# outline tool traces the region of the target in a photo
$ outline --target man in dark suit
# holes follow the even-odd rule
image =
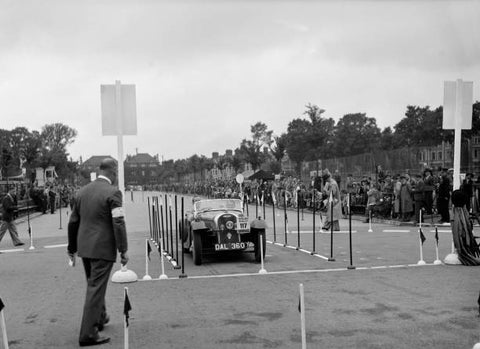
[[[16,206],[14,198],[15,189],[12,187],[2,200],[2,221],[0,225],[0,242],[8,229],[13,243],[16,246],[20,246],[25,244],[19,239],[17,230],[14,219]]]
[[[105,295],[110,274],[113,265],[116,260],[117,250],[120,254],[121,263],[125,265],[128,261],[127,251],[128,247],[126,231],[122,203],[122,193],[113,185],[117,176],[117,169],[115,161],[109,157],[102,161],[98,178],[81,189],[76,196],[68,227],[68,243],[67,252],[73,262],[77,252],[82,259],[87,280],[87,289],[79,340],[80,346],[98,345],[109,342],[110,338],[100,336],[98,332],[103,330],[104,326],[109,320],[105,305]]]

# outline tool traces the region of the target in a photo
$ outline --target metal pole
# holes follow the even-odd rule
[[[60,201],[59,210],[59,214],[60,218],[59,219],[59,228],[61,231],[62,227],[62,216],[61,209],[62,205],[61,198],[61,194],[60,196]],[[28,198],[27,200],[27,206],[28,204]],[[28,206],[26,207],[28,208]],[[27,210],[28,213],[28,209]]]
[[[184,253],[183,236],[185,228],[184,223],[184,197],[182,197],[181,200],[181,229],[182,233],[181,244],[182,249],[181,247],[182,256],[181,254],[182,260],[182,272],[180,276],[178,277],[182,278],[186,278],[188,276],[185,274],[185,270],[184,265],[185,267],[184,258]]]
[[[166,244],[165,249],[166,247],[167,254],[170,254],[169,249],[170,245],[169,244],[169,237],[168,220],[168,216],[167,212],[168,208],[168,202],[167,195],[166,192],[164,197],[165,199],[165,217],[164,215],[165,221],[165,230],[166,240]]]
[[[347,198],[348,202],[347,205],[349,220],[349,235],[350,255],[350,265],[346,268],[349,269],[355,269],[355,266],[353,266],[353,262],[352,245],[352,218],[350,206],[351,200],[351,194],[349,191]]]
[[[300,246],[300,213],[299,196],[299,190],[297,190],[297,246],[296,250],[299,250]]]
[[[331,252],[328,261],[335,261],[334,257],[333,256],[333,197],[331,193],[330,198],[331,198],[330,203],[330,211],[331,209],[330,216],[330,221],[331,239]]]
[[[272,206],[273,214],[273,228],[274,240],[274,244],[276,241],[276,227],[275,210],[275,201]]]
[[[174,255],[173,240],[173,231],[172,214],[172,210],[170,205],[169,207],[169,211],[170,229],[170,236],[171,252],[172,258]]]
[[[265,214],[265,204],[266,206],[265,199],[265,194],[263,190],[262,191],[262,199],[263,213],[263,217],[264,221],[266,217]]]
[[[152,238],[152,229],[150,207],[150,197],[147,197],[148,216],[149,218],[149,226],[150,238]]]
[[[258,194],[258,190],[257,188],[255,203],[255,219],[259,218],[258,217],[258,200],[259,202]]]
[[[175,195],[175,219],[176,243],[176,255],[177,267],[178,269],[178,256],[179,258],[178,251],[178,240],[179,236],[178,232],[179,228],[178,219],[178,212],[177,199],[177,195]]]
[[[313,196],[312,200],[313,208],[313,221],[312,236],[313,248],[311,253],[312,255],[316,253],[315,251],[316,249],[316,236],[315,227],[316,201],[315,189],[313,189]]]
[[[288,220],[286,208],[287,204],[286,197],[286,191],[284,191],[284,221],[285,231],[284,246],[287,246],[287,240]]]

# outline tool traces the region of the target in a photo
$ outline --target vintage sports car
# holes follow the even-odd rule
[[[265,234],[267,226],[265,221],[260,219],[256,219],[249,223],[248,218],[244,213],[242,202],[240,199],[214,199],[194,200],[193,211],[185,213],[182,235],[183,247],[186,253],[192,252],[193,260],[195,265],[201,265],[203,255],[236,250],[253,252],[256,263],[261,261],[259,240],[262,235],[263,247],[263,252],[265,255],[266,243]]]

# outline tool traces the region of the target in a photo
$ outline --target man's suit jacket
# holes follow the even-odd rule
[[[68,227],[68,252],[73,253],[78,252],[79,256],[84,258],[101,259],[109,261],[116,261],[117,250],[120,252],[126,252],[128,248],[127,238],[124,218],[122,212],[122,193],[104,179],[98,178],[81,189],[76,196]],[[112,217],[112,211],[115,213]]]

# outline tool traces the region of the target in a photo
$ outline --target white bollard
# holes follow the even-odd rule
[[[266,274],[267,272],[267,271],[264,267],[264,260],[263,243],[263,237],[262,239],[263,234],[259,234],[260,251],[261,257],[261,269],[259,270],[259,274]]]
[[[29,250],[33,250],[36,248],[33,245],[33,230],[30,225],[30,245]]]
[[[421,236],[422,232],[421,230],[422,226],[422,210],[420,210],[419,215],[419,229],[418,231],[419,235],[420,253],[420,259],[417,263],[417,265],[425,265],[426,263],[423,258],[423,244]]]
[[[163,252],[163,238],[160,238],[160,249],[161,269],[161,274],[159,277],[159,279],[163,280],[164,279],[168,279],[168,277],[165,273],[164,263]]]
[[[146,272],[143,278],[141,279],[146,280],[152,280],[152,278],[149,274],[149,268],[148,255],[149,239],[146,239],[146,243],[145,260],[145,264]]]

